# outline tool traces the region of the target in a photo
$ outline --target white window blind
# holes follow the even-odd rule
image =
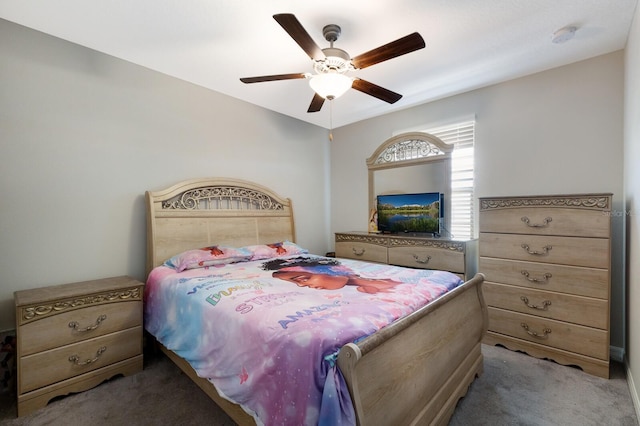
[[[453,145],[451,171],[451,219],[449,231],[453,237],[464,239],[475,238],[474,224],[474,139],[475,121],[468,121],[425,130],[425,132],[435,135],[445,143]]]

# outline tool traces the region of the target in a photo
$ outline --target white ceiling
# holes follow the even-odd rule
[[[37,30],[322,127],[329,128],[331,108],[333,128],[422,103],[596,56],[624,48],[637,0],[398,0],[394,1],[344,0],[303,1],[297,0],[120,0],[100,1],[75,0],[0,0],[0,17]],[[325,105],[319,113],[306,113],[313,94],[305,79],[248,84],[241,83],[238,78],[276,74],[312,72],[311,60],[271,16],[278,13],[293,13],[320,48],[329,47],[322,34],[323,25],[336,24],[342,27],[342,34],[334,46],[345,50],[353,57],[416,31],[420,33],[426,42],[426,48],[350,73],[405,96],[393,106],[354,90]],[[551,43],[552,32],[569,25],[578,27],[573,39],[563,44]]]

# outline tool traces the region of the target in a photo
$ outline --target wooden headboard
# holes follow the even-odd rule
[[[253,182],[224,178],[204,178],[184,181],[163,190],[146,192],[147,220],[147,275],[154,267],[159,265],[172,256],[186,250],[214,245],[225,245],[235,247],[258,244],[264,244],[287,240],[295,242],[295,230],[291,199],[281,197],[269,189]]]

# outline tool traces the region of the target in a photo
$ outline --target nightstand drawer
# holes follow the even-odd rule
[[[45,350],[92,338],[133,327],[142,325],[142,301],[127,301],[87,307],[50,316],[27,323],[22,327],[18,344],[21,348],[21,354],[24,356]]]
[[[353,241],[347,242],[337,242],[335,245],[336,257],[346,258],[367,261],[382,263],[387,263],[387,247],[369,243]]]
[[[411,247],[393,247],[388,249],[389,264],[418,268],[435,269],[461,273],[465,273],[465,260],[464,253],[452,250],[429,247],[409,246]]]
[[[576,296],[493,283],[485,281],[483,285],[483,292],[487,305],[537,316],[603,329],[607,328],[609,319],[608,304],[607,300]]]
[[[23,393],[66,379],[85,373],[110,364],[138,355],[142,352],[142,327],[138,326],[133,328],[35,354],[23,357],[21,361],[21,374],[19,382],[20,386],[19,393]]]
[[[489,321],[489,330],[498,333],[560,349],[604,360],[609,360],[608,331],[553,320],[492,307],[488,307]]]

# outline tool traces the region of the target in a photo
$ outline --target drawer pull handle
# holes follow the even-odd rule
[[[541,310],[547,310],[547,307],[551,305],[551,301],[547,300],[543,301],[541,306],[530,304],[528,298],[525,296],[521,296],[520,298],[529,308]]]
[[[78,332],[86,332],[94,330],[98,328],[101,324],[101,323],[107,319],[107,316],[104,314],[98,317],[95,323],[95,324],[88,326],[82,329],[80,328],[80,324],[76,321],[72,321],[67,325],[71,328]]]
[[[80,357],[77,355],[73,355],[69,357],[69,361],[75,364],[75,365],[82,366],[91,364],[97,361],[100,357],[106,350],[106,346],[101,346],[96,353],[96,357],[92,359],[88,359],[84,361],[80,361]]]
[[[530,277],[529,271],[523,270],[521,272],[525,277],[528,281],[536,283],[545,282],[545,283],[552,277],[552,273],[546,273],[541,277],[543,278],[535,278]]]
[[[532,255],[546,255],[552,249],[552,245],[547,245],[542,248],[542,251],[532,250],[531,251],[529,245],[525,244],[522,244],[521,247],[528,253]]]
[[[539,339],[547,339],[549,334],[551,333],[551,329],[547,328],[542,329],[544,330],[542,335],[530,330],[528,325],[525,322],[521,323],[521,327],[525,329],[526,332],[530,335]]]
[[[546,217],[541,224],[534,224],[530,223],[530,219],[525,216],[520,219],[528,226],[534,228],[538,228],[547,227],[550,222],[552,221],[552,217]]]
[[[431,258],[431,256],[426,256],[426,258],[422,259],[419,258],[418,255],[414,254],[412,254],[413,257],[416,262],[422,264],[428,264]]]
[[[366,250],[363,248],[359,250],[358,250],[354,247],[352,247],[353,254],[357,256],[363,256]]]

